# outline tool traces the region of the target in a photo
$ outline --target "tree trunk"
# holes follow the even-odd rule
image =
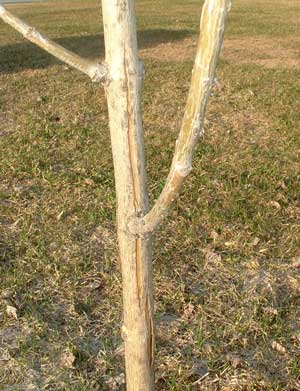
[[[102,5],[106,51],[107,81],[105,86],[107,95],[113,156],[117,199],[117,226],[123,286],[123,298],[124,320],[122,331],[125,347],[126,381],[128,391],[153,391],[153,351],[154,347],[152,282],[151,261],[151,250],[152,234],[136,235],[129,230],[129,223],[144,215],[148,212],[148,196],[146,176],[141,104],[141,92],[144,72],[142,63],[138,58],[134,4],[134,0],[102,0]]]
[[[200,35],[190,91],[188,97],[185,113],[172,164],[164,189],[149,212],[141,107],[141,92],[144,73],[143,64],[138,58],[134,0],[102,0],[106,54],[106,63],[101,65],[82,58],[43,36],[34,29],[12,14],[0,5],[0,18],[17,30],[26,38],[68,64],[90,76],[93,81],[104,83],[107,95],[117,197],[117,226],[123,285],[124,323],[122,329],[125,346],[125,354],[127,391],[154,391],[153,363],[154,357],[153,307],[151,257],[152,234],[168,212],[192,167],[192,156],[201,135],[207,105],[223,40],[226,19],[232,0],[206,0],[203,7],[200,28]]]

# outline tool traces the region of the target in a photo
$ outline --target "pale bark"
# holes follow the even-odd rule
[[[4,7],[0,5],[0,18],[6,23],[22,34],[27,39],[65,63],[88,75],[94,82],[103,82],[106,75],[106,71],[104,66],[89,60],[85,59],[61,46],[42,35],[35,29],[11,13]]]
[[[211,90],[214,80],[216,68],[222,46],[227,16],[231,5],[231,0],[206,0],[203,7],[200,25],[200,35],[197,48],[196,60],[194,65],[192,79],[181,130],[176,145],[175,152],[169,174],[162,192],[150,212],[141,218],[130,222],[129,227],[131,232],[142,234],[148,232],[153,232],[159,225],[168,212],[171,206],[178,194],[186,178],[192,169],[192,159],[193,153],[198,143],[203,130],[203,126],[206,109]]]
[[[229,0],[211,0],[205,2],[201,20],[201,33],[194,70],[183,123],[167,183],[160,197],[152,210],[148,213],[148,206],[141,112],[141,90],[143,71],[138,58],[134,14],[134,0],[102,0],[103,8],[104,29],[108,75],[107,94],[116,183],[118,235],[123,285],[124,324],[122,329],[125,343],[126,381],[128,391],[153,391],[153,338],[151,268],[151,250],[152,232],[163,218],[180,189],[185,178],[191,170],[191,158],[201,133],[207,102],[222,44],[226,17],[230,4]]]
[[[132,219],[144,215],[148,210],[148,194],[147,190],[142,122],[141,101],[141,91],[144,73],[142,62],[138,59],[138,55],[134,6],[134,0],[102,0],[102,5],[108,79],[106,86],[116,186],[117,202],[117,225],[123,287],[123,303],[124,315],[122,331],[125,347],[126,383],[128,391],[153,391],[153,353],[154,345],[153,322],[153,305],[151,279],[151,235],[140,237],[131,233],[128,229],[128,224]]]
[[[122,329],[125,347],[126,381],[127,391],[154,391],[154,377],[153,373],[154,357],[153,308],[151,259],[152,257],[152,234],[169,210],[192,168],[192,156],[202,132],[205,113],[222,45],[226,20],[231,0],[206,0],[203,8],[200,26],[200,35],[192,79],[181,130],[176,145],[175,153],[166,183],[160,196],[150,211],[149,210],[142,121],[141,94],[144,72],[143,64],[138,57],[134,0],[102,0],[106,54],[105,66],[91,62],[71,52],[42,36],[32,28],[0,6],[0,18],[20,32],[29,40],[70,65],[89,75],[94,81],[103,82],[107,96],[116,186],[117,204],[117,227],[123,285],[123,297],[124,319]]]

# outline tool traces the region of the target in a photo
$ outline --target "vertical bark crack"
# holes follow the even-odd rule
[[[142,278],[143,274],[142,261],[142,245],[140,237],[135,239],[136,247],[136,272],[137,290],[138,294],[139,306],[140,311],[142,310],[143,290],[143,283]]]
[[[136,125],[134,115],[134,109],[133,105],[135,104],[134,99],[132,99],[131,92],[132,88],[130,78],[130,73],[128,64],[126,56],[126,45],[124,48],[124,62],[125,76],[127,99],[128,128],[128,143],[130,162],[130,166],[133,186],[134,198],[135,215],[140,215],[141,211],[142,202],[141,195],[139,189],[143,188],[140,180],[137,147],[136,149],[135,131]],[[139,303],[139,307],[141,311],[142,306],[143,294],[143,276],[142,253],[142,244],[140,238],[135,238],[136,254],[136,275],[137,291]]]
[[[147,293],[146,304],[146,309],[145,307],[146,313],[146,319],[148,330],[148,336],[149,342],[148,340],[149,356],[149,364],[151,369],[153,368],[154,364],[154,329],[152,315],[152,308],[151,301],[149,297],[149,293]]]
[[[139,166],[137,153],[136,146],[135,133],[135,129],[136,125],[134,116],[133,109],[134,102],[131,95],[131,91],[132,87],[131,85],[129,69],[128,62],[126,56],[126,46],[124,49],[124,61],[125,77],[127,96],[127,102],[128,124],[128,143],[130,159],[131,171],[133,184],[134,194],[134,201],[136,213],[140,212],[142,201],[140,196],[139,189],[141,189],[140,177],[138,168]]]

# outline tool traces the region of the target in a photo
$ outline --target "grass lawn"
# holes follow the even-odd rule
[[[217,72],[219,83],[214,88],[205,125],[206,132],[196,153],[193,172],[169,217],[156,235],[154,262],[157,338],[156,389],[178,391],[300,391],[300,21],[300,3],[295,0],[235,0],[233,4],[222,59]],[[123,352],[121,334],[121,281],[115,237],[115,198],[106,104],[104,92],[83,75],[68,68],[27,42],[9,27],[0,22],[0,343],[0,390],[105,391],[124,389]],[[147,71],[143,99],[149,182],[152,200],[158,196],[168,172],[188,90],[196,43],[201,0],[137,0],[139,43]],[[57,0],[40,4],[11,6],[14,12],[58,42],[87,57],[104,57],[101,11],[97,0]]]

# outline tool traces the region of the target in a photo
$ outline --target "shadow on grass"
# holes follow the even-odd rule
[[[0,73],[10,73],[19,72],[28,69],[41,69],[59,63],[58,60],[41,49],[27,41],[10,45],[0,46]],[[55,40],[59,44],[75,52],[84,57],[91,58],[104,57],[104,38],[102,33],[96,35],[80,36],[66,37]],[[169,30],[159,29],[153,30],[142,31],[138,33],[139,48],[144,48],[153,47],[162,43],[175,42],[193,34],[188,30]]]
[[[13,260],[15,256],[15,249],[9,244],[4,241],[3,238],[0,238],[0,271],[5,272],[3,271],[10,267],[11,267]]]

